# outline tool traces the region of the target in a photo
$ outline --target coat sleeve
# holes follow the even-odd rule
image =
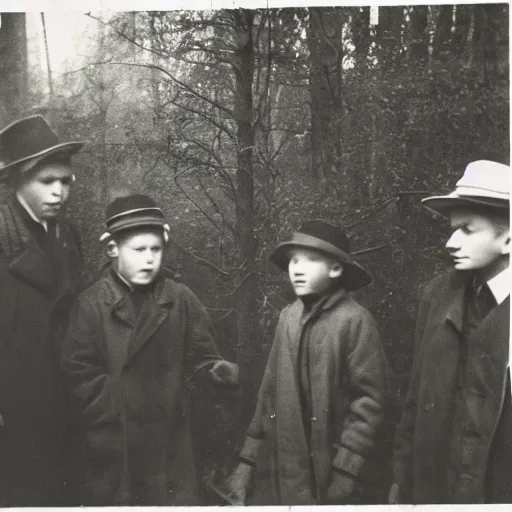
[[[343,423],[340,435],[340,445],[333,461],[333,469],[338,472],[347,473],[357,478],[360,474],[367,457],[374,446],[375,434],[383,419],[383,404],[388,388],[386,366],[386,359],[375,323],[372,316],[368,313],[364,315],[358,315],[349,322],[348,332],[343,333],[348,337],[349,350],[346,355],[345,367],[348,375],[349,397],[349,407]]]
[[[100,319],[94,308],[94,304],[80,296],[76,302],[72,311],[66,337],[62,349],[62,366],[72,393],[77,401],[83,418],[88,426],[98,426],[118,419],[124,400],[123,384],[108,373],[105,360],[100,348],[102,344],[100,329]]]
[[[423,363],[422,344],[430,306],[428,298],[430,295],[429,286],[423,292],[418,309],[414,338],[414,352],[412,369],[408,392],[405,401],[400,421],[395,434],[393,458],[393,481],[399,485],[402,500],[408,495],[412,488],[413,464],[413,442],[415,430],[417,407],[417,401]]]
[[[265,438],[265,420],[265,416],[273,413],[269,409],[268,402],[274,394],[278,363],[278,348],[279,332],[285,310],[282,310],[276,330],[276,332],[258,394],[257,402],[253,416],[246,434],[245,442],[239,455],[239,459],[254,467],[255,466],[259,450]]]
[[[184,336],[186,347],[187,373],[191,376],[203,367],[211,365],[213,362],[224,359],[220,355],[215,342],[213,326],[207,311],[193,292],[186,285],[179,284],[182,296],[183,306],[182,312],[183,314],[182,321],[185,328],[185,332]]]

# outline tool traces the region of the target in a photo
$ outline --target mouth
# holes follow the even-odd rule
[[[60,209],[62,207],[62,203],[60,202],[56,203],[46,203],[46,207],[47,206],[52,209]]]
[[[306,284],[306,282],[301,280],[296,280],[298,281],[293,281],[292,283],[294,287],[298,287],[305,286]]]

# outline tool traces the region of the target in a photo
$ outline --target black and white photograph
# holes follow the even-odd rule
[[[0,507],[251,506],[512,504],[512,386],[510,374],[510,134],[509,3],[362,3],[274,5],[270,3],[118,3],[0,2]]]

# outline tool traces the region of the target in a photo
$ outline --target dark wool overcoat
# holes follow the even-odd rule
[[[482,503],[485,499],[485,481],[492,443],[504,403],[507,379],[510,311],[509,298],[491,311],[468,339],[468,357],[465,388],[461,399],[456,400],[457,387],[459,380],[459,362],[462,339],[464,304],[464,292],[469,273],[452,271],[434,278],[425,288],[419,306],[415,336],[415,353],[409,391],[396,435],[394,461],[394,480],[400,487],[401,499],[406,503],[422,504],[431,503]],[[508,480],[512,483],[512,466],[508,464]]]
[[[297,300],[282,311],[260,389],[255,412],[240,457],[256,465],[253,504],[301,505],[325,503],[326,494],[334,470],[343,471],[360,478],[374,446],[376,432],[383,418],[383,403],[387,390],[385,357],[373,317],[344,291],[340,290],[306,314],[301,300]],[[308,351],[307,364],[309,402],[311,407],[310,417],[305,417],[299,382],[299,346],[302,342]],[[309,444],[304,421],[310,431]]]
[[[57,220],[55,244],[51,256],[41,250],[20,216],[19,209],[11,202],[0,207],[0,506],[46,506],[67,504],[65,489],[69,488],[72,471],[66,462],[70,452],[66,443],[69,426],[64,388],[59,362],[60,344],[81,268],[81,259],[76,237],[71,226],[62,220]]]
[[[204,308],[193,293],[184,285],[163,276],[157,278],[153,290],[142,309],[137,322],[128,289],[111,271],[79,296],[72,313],[63,353],[63,365],[74,395],[79,403],[86,431],[86,465],[85,486],[88,505],[198,505],[196,474],[191,444],[188,379],[198,369],[220,359],[212,333],[212,325]],[[125,349],[124,364],[113,365],[113,351]]]

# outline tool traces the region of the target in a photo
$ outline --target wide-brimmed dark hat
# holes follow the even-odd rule
[[[106,230],[100,238],[100,242],[109,239],[116,233],[130,229],[141,227],[161,227],[166,235],[170,229],[162,211],[150,197],[140,194],[134,194],[115,199],[106,207]]]
[[[321,220],[311,220],[305,222],[297,231],[293,233],[291,239],[280,244],[271,252],[269,259],[282,270],[286,271],[289,263],[289,249],[292,247],[303,247],[317,250],[341,262],[344,268],[343,279],[344,284],[347,290],[355,290],[368,285],[373,281],[370,275],[350,254],[350,244],[345,230],[339,226],[335,226]]]
[[[466,206],[477,205],[503,209],[509,208],[510,184],[510,167],[501,163],[485,160],[479,160],[468,164],[462,177],[456,184],[455,191],[443,196],[434,196],[423,199],[422,203],[427,209],[446,217],[453,208]]]
[[[79,141],[65,142],[61,141],[42,116],[36,115],[16,121],[0,131],[0,179],[7,176],[7,171],[15,167],[23,172],[29,170],[38,162],[56,153],[66,153],[70,155],[80,150],[84,143]]]

